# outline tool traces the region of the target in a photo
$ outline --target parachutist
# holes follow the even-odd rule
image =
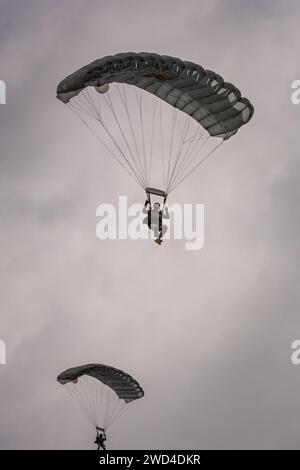
[[[163,241],[162,239],[168,229],[167,225],[163,225],[163,219],[170,219],[168,208],[163,206],[162,210],[158,202],[154,203],[151,209],[151,202],[147,199],[144,206],[143,211],[144,214],[147,214],[147,218],[145,218],[143,222],[147,224],[150,230],[152,230],[155,236],[155,242],[160,246]]]
[[[84,411],[92,423],[97,432],[96,438],[94,442],[97,444],[97,450],[106,450],[105,444],[106,438],[105,431],[114,420],[121,416],[132,402],[143,397],[144,393],[143,389],[135,379],[125,372],[116,368],[102,364],[93,363],[70,368],[58,375],[57,381],[66,388]]]
[[[97,428],[97,433],[96,438],[94,442],[96,445],[97,443],[97,451],[100,451],[101,449],[105,451],[106,449],[104,442],[107,440],[105,432],[99,433],[99,431]]]

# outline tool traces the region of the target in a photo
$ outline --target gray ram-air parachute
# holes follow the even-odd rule
[[[57,381],[64,386],[69,393],[77,402],[91,422],[97,429],[105,432],[114,422],[128,407],[132,402],[144,396],[144,391],[137,381],[128,374],[120,370],[113,367],[101,364],[89,364],[71,368],[63,372],[57,377]]]
[[[221,76],[194,63],[181,60],[177,58],[150,53],[131,53],[116,54],[99,59],[79,69],[67,77],[58,85],[57,96],[62,102],[68,104],[104,145],[106,149],[145,190],[165,197],[194,171],[223,142],[236,133],[240,127],[251,120],[254,110],[248,99],[241,96],[240,91],[232,84],[224,81]],[[154,190],[151,186],[162,188]]]

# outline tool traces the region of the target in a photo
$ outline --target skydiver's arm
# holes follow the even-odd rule
[[[162,217],[165,219],[170,219],[170,218],[167,206],[165,208],[165,212],[163,212]]]
[[[150,211],[149,210],[148,206],[150,206],[150,203],[148,199],[145,201],[145,203],[143,209],[142,213],[143,212],[145,214],[146,214]]]

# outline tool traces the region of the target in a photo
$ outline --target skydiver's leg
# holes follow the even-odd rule
[[[166,233],[168,229],[167,225],[163,225],[161,230],[160,233],[160,238],[163,238]]]
[[[157,240],[154,240],[158,243],[161,244],[163,240],[162,239],[166,232],[167,232],[168,228],[166,225],[163,225],[161,230],[159,231],[158,235]]]
[[[157,225],[153,225],[152,228],[155,238],[158,238],[159,236],[159,229]]]
[[[157,225],[153,225],[152,228],[153,234],[154,232],[155,240],[153,240],[157,243],[159,243],[160,239],[160,234],[159,227]]]

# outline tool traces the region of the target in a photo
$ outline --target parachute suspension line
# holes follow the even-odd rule
[[[218,142],[212,149],[208,142],[216,142],[203,127],[189,115],[164,102],[160,98],[137,87],[121,83],[114,83],[112,88],[104,94],[98,92],[90,87],[87,88],[69,102],[69,107],[82,121],[126,172],[144,189],[150,187],[154,155],[158,150],[161,155],[161,175],[163,191],[168,195],[207,159],[218,147]],[[91,119],[96,123],[103,132],[98,132]],[[147,99],[151,96],[151,102]]]
[[[108,99],[104,94],[104,99],[106,104],[108,108],[112,113],[112,114],[116,121],[126,146],[136,167],[135,169],[136,173],[139,173],[140,179],[142,181],[142,185],[146,184],[145,183],[145,180],[143,174],[143,172],[139,171],[139,168],[136,162],[136,160],[125,133],[118,118],[117,113],[116,114],[109,92],[108,95]],[[100,101],[100,96],[99,99]]]
[[[117,141],[110,132],[101,115],[100,101],[99,96],[99,110],[97,109],[95,104],[89,93],[88,89],[87,89],[79,95],[83,103],[79,109],[84,112],[89,116],[101,124],[107,135],[117,150],[127,163],[131,171],[129,174],[135,175],[137,183],[143,186],[142,179],[137,173],[135,169],[131,164],[122,150]],[[78,112],[79,116],[96,137],[105,147],[111,154],[122,166],[128,173],[128,170],[120,160],[111,150],[103,140],[93,129],[82,117]],[[85,100],[87,104],[87,110],[89,107],[94,110],[95,114],[89,112],[84,110]]]
[[[124,405],[112,419],[110,424],[110,428],[114,423],[114,422],[122,416],[125,412],[126,411],[132,406],[132,402],[128,403],[125,403],[124,401]]]
[[[111,423],[111,420],[115,410],[118,405],[118,400],[114,399],[116,398],[112,396],[112,393],[110,389],[108,390],[107,391],[107,400],[106,415],[106,419],[108,423]]]
[[[97,425],[98,418],[94,400],[95,392],[95,379],[88,377],[84,376],[82,381],[80,383],[81,389],[85,398],[85,400],[87,404],[88,410],[90,410],[94,426],[95,425]]]
[[[120,160],[116,155],[108,146],[98,135],[93,129],[82,117],[82,116],[75,111],[75,113],[84,124],[101,143],[113,157],[122,167],[137,183],[137,184],[142,186],[142,183],[134,171],[130,171]]]
[[[162,105],[160,100],[159,102],[159,114],[160,120],[159,118],[160,124],[160,133],[161,151],[162,168],[163,176],[163,187],[166,192],[166,186],[165,167],[164,147],[163,131],[162,114]]]
[[[106,398],[105,417],[105,421],[107,424],[107,429],[111,424],[112,415],[113,411],[113,408],[115,405],[119,400],[116,394],[108,387],[107,386],[105,391],[106,393]]]
[[[110,407],[108,407],[108,418],[109,427],[111,427],[116,418],[119,416],[121,411],[123,411],[124,407],[126,408],[126,403],[122,400],[120,400],[114,393],[115,397],[112,396],[110,401],[114,404]],[[111,392],[111,396],[113,393],[115,392]]]
[[[194,161],[198,158],[202,159],[202,158],[206,156],[210,149],[206,150],[204,150],[204,148],[207,142],[209,142],[210,138],[211,137],[207,136],[202,139],[200,137],[199,139],[193,150],[191,151],[182,168],[180,174],[178,174],[176,179],[173,183],[173,185],[177,184],[177,181],[187,173],[193,164]]]
[[[176,110],[174,107],[173,109],[172,126],[170,139],[169,152],[168,166],[167,173],[167,182],[169,181],[170,169],[171,160],[172,154],[173,144],[173,140],[175,127],[177,115]]]
[[[123,84],[123,93],[125,97],[127,108],[127,115],[128,119],[129,119],[133,137],[134,137],[134,142],[136,150],[137,153],[139,157],[139,161],[141,172],[141,174],[146,175],[145,170],[143,162],[144,158],[139,148],[137,136],[137,132],[134,130],[134,126],[131,119],[128,104],[127,94],[126,91],[127,87]],[[144,177],[145,184],[144,189],[148,186],[147,185],[146,178]],[[135,87],[134,88],[136,97],[137,99],[137,95]]]
[[[102,386],[99,386],[96,379],[92,379],[93,381],[93,392],[94,390],[92,401],[94,409],[94,411],[96,419],[96,426],[103,428],[107,427],[106,426],[105,418],[104,413],[106,402],[105,403],[105,398],[103,394],[103,390]]]
[[[70,104],[74,103],[74,106],[77,106],[82,111],[91,117],[95,119],[97,118],[97,113],[95,114],[92,113],[94,107],[93,102],[92,103],[88,92],[88,90],[84,90],[81,94],[77,95],[76,100],[75,99],[69,102]]]
[[[189,120],[187,115],[184,124],[184,128],[180,131],[181,136],[180,140],[178,143],[178,147],[173,168],[168,184],[166,192],[168,193],[169,189],[170,189],[171,183],[175,173],[176,173],[177,166],[180,159],[185,141],[186,136],[189,130],[191,123],[190,118]]]
[[[214,153],[217,148],[221,146],[224,142],[223,138],[222,140],[215,145],[197,164],[183,177],[174,185],[172,187],[170,190],[170,192],[174,190],[176,188],[194,171],[203,163]]]
[[[105,401],[106,407],[105,405],[104,416],[104,421],[106,429],[108,427],[109,419],[109,414],[108,416],[109,408],[109,404],[110,400],[109,399],[110,393],[110,389],[106,386],[105,385],[103,392],[104,390]]]
[[[119,398],[114,391],[112,391],[109,387],[105,386],[105,394],[106,398],[105,415],[104,421],[105,425],[105,429],[109,429],[112,425],[113,423],[119,416],[122,411],[126,411],[122,409],[124,409],[124,406],[126,410],[126,405],[124,401],[120,399]]]
[[[147,164],[147,159],[145,143],[144,129],[143,116],[143,97],[142,90],[140,90],[140,104],[139,108],[140,118],[141,130],[142,138],[142,142],[143,156],[145,164],[146,178],[146,182],[148,188],[149,185],[149,176]]]
[[[139,112],[139,118],[141,131],[142,141],[142,148],[143,166],[145,177],[146,187],[148,186],[147,183],[148,178],[147,175],[147,165],[145,153],[144,131],[143,126],[142,107],[142,90],[139,90],[139,97],[138,94],[137,89],[135,86],[134,89],[138,108]]]
[[[122,84],[122,92],[121,92],[119,87],[116,83],[119,95],[125,109],[126,115],[128,120],[135,149],[137,161],[138,161],[137,167],[139,171],[140,176],[141,175],[143,174],[142,163],[140,153],[138,147],[136,135],[130,114],[128,104],[126,90],[126,88],[124,84]],[[146,185],[144,188],[145,189]]]
[[[95,416],[96,424],[97,426],[99,423],[99,413],[101,409],[96,407],[96,401],[97,393],[95,380],[92,379],[91,382],[91,397],[90,397],[92,405],[93,405],[93,415]]]
[[[109,91],[107,94],[109,96],[104,95],[103,97],[105,101],[108,108],[112,113],[114,117],[123,138],[126,146],[130,154],[132,159],[134,162],[137,169],[138,170],[137,164],[136,160],[129,143],[120,121],[118,118],[117,114],[113,105],[110,95]],[[143,181],[143,184],[147,184],[144,178],[142,173],[140,173],[141,181]]]
[[[127,159],[125,155],[119,147],[115,140],[110,134],[108,130],[105,125],[104,120],[96,118],[87,113],[85,113],[89,115],[98,121],[102,126],[114,145],[127,162],[129,170],[125,165],[110,148],[88,123],[77,110],[77,106],[70,102],[69,104],[70,108],[79,118],[84,124],[93,134],[101,143],[113,157],[122,167],[140,186],[144,187],[143,182],[130,163]]]
[[[103,393],[104,397],[103,402],[105,402],[106,406],[104,407],[103,422],[105,428],[107,428],[107,417],[108,401],[108,397],[107,388],[104,387],[103,389]]]
[[[78,398],[79,402],[79,405],[83,406],[83,410],[87,415],[92,423],[96,420],[91,409],[90,408],[89,403],[88,388],[85,384],[85,379],[81,379],[79,383],[79,379],[78,382],[78,392],[77,390],[77,386],[75,387],[73,383],[73,389],[75,394],[75,398]]]
[[[194,151],[202,137],[204,132],[205,132],[204,129],[198,126],[194,135],[193,128],[192,129],[193,134],[191,138],[188,134],[184,140],[184,145],[187,144],[179,165],[174,173],[172,180],[176,179],[178,175],[182,174],[184,168],[186,163],[188,162],[191,155]],[[170,179],[169,186],[171,186],[172,182]],[[191,117],[190,119],[190,123],[192,123]]]
[[[199,137],[195,141],[191,140],[183,158],[178,168],[177,172],[173,176],[169,183],[169,190],[176,182],[176,181],[182,177],[191,163],[194,159],[200,152],[203,147],[208,140],[210,135],[203,137],[204,130],[201,130]],[[200,148],[197,147],[200,142]]]
[[[100,391],[101,392],[96,394],[97,398],[96,400],[97,402],[97,409],[100,411],[101,408],[101,414],[99,413],[101,416],[98,421],[98,426],[101,422],[103,428],[106,429],[106,425],[107,425],[105,418],[104,409],[105,411],[105,406],[104,391],[102,387],[101,387]]]
[[[66,389],[71,396],[77,403],[84,413],[95,427],[99,427],[106,430],[110,428],[115,421],[128,409],[131,404],[128,404],[123,400],[118,397],[114,391],[104,384],[99,384],[95,378],[91,377],[81,376],[75,384],[70,382],[66,385]]]
[[[78,113],[79,111],[94,119],[95,117],[92,113],[88,112],[90,111],[84,107],[85,104],[81,96],[78,96],[77,101],[79,102],[75,104],[75,101],[70,101],[67,106],[75,111],[76,109]],[[82,104],[81,102],[82,100]]]
[[[101,109],[99,113],[99,111],[96,106],[95,102],[91,96],[90,92],[88,88],[87,88],[84,90],[83,97],[85,97],[87,102],[88,102],[90,107],[94,110],[95,114],[95,118],[98,120],[101,119]]]
[[[93,413],[93,410],[89,404],[90,403],[90,399],[89,394],[90,396],[90,390],[89,383],[85,384],[86,380],[84,377],[81,382],[80,378],[78,381],[79,385],[78,390],[79,395],[79,399],[81,399],[84,404],[85,409],[86,409],[91,421],[93,422],[95,421],[95,417]]]
[[[93,424],[95,424],[95,420],[93,414],[94,413],[91,413],[90,407],[88,403],[88,397],[87,392],[83,386],[82,388],[82,383],[79,383],[79,379],[75,386],[72,382],[66,384],[66,389],[72,398],[79,406],[83,412],[89,419]]]
[[[98,417],[99,418],[98,414],[101,408],[97,407],[97,400],[98,396],[96,386],[96,380],[92,380],[91,383],[91,400],[93,407],[93,411],[97,426],[99,423]]]
[[[156,96],[155,95],[155,99],[152,102],[152,124],[151,135],[150,154],[149,175],[149,180],[148,182],[150,185],[152,167],[153,151],[154,132],[155,128],[155,119],[157,106],[158,100]]]

